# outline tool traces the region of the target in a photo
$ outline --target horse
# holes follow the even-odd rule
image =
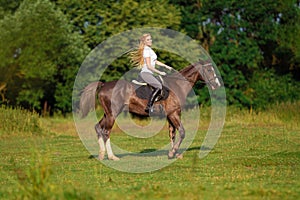
[[[109,160],[119,160],[119,158],[113,154],[110,142],[110,137],[111,131],[117,117],[122,111],[127,109],[129,112],[137,115],[149,117],[149,113],[144,112],[147,103],[147,99],[142,99],[137,96],[134,83],[124,80],[115,80],[117,81],[104,82],[98,81],[88,84],[83,90],[80,97],[79,110],[83,119],[91,110],[95,108],[95,103],[96,93],[97,93],[99,101],[104,111],[104,115],[95,126],[95,130],[97,134],[99,147],[100,147],[98,159],[103,160],[107,151],[107,156]],[[165,99],[154,102],[154,106],[158,104],[163,108],[169,127],[169,135],[171,144],[171,148],[168,153],[168,159],[183,157],[178,152],[180,146],[185,137],[185,130],[181,120],[182,105],[184,105],[187,96],[197,81],[202,81],[208,84],[211,89],[214,90],[220,87],[221,83],[210,60],[205,61],[201,60],[193,64],[187,66],[178,72],[171,73],[171,74],[163,77],[164,83],[169,89],[169,96]],[[179,133],[179,137],[177,143],[175,143],[176,135],[177,130]]]

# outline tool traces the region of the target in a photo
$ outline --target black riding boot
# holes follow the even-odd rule
[[[153,112],[153,108],[152,107],[154,103],[154,102],[157,97],[161,92],[161,89],[157,88],[155,88],[150,97],[146,108],[145,111],[146,112],[148,113],[149,111]]]

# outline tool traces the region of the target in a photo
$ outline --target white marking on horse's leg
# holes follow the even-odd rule
[[[112,150],[110,142],[110,138],[108,138],[106,142],[106,146],[108,157],[108,159],[117,161],[118,160],[120,159],[114,155]]]
[[[112,154],[113,156],[113,154],[110,142],[110,137],[108,140],[107,138],[106,145],[108,157],[110,157]]]
[[[105,146],[105,144],[103,138],[104,137],[99,137],[98,142],[100,149],[98,158],[100,159],[98,160],[103,160],[105,155],[105,149],[106,151]]]

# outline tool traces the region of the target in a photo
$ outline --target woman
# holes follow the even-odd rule
[[[161,92],[162,88],[162,84],[155,78],[153,73],[156,73],[164,76],[167,73],[157,70],[154,65],[158,65],[166,68],[170,70],[172,69],[171,67],[157,60],[157,56],[155,52],[151,49],[152,43],[152,39],[150,34],[144,34],[140,39],[140,41],[139,46],[137,50],[130,53],[131,60],[134,65],[141,69],[140,75],[143,80],[154,88],[154,89],[149,99],[145,112],[149,112],[149,111],[153,112],[152,106],[156,98]]]

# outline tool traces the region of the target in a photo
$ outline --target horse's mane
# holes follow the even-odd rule
[[[174,72],[171,74],[167,75],[167,77],[176,78],[176,77],[178,78],[182,78],[182,76],[185,76],[189,72],[194,69],[194,64],[193,66],[192,64],[178,71]]]
[[[194,68],[194,64],[193,66],[192,64],[180,70],[179,73],[183,75],[183,74],[187,74],[185,73],[187,72]]]
[[[211,63],[211,60],[199,60],[199,61],[193,64],[191,64],[177,72],[172,73],[170,76],[174,77],[183,76],[187,78],[186,76],[188,76],[195,72],[195,70],[198,71],[197,69],[197,65],[199,64],[203,65]]]

